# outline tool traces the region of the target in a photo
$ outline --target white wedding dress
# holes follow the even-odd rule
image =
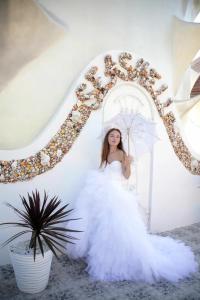
[[[69,256],[74,259],[80,258],[84,258],[87,263],[86,271],[90,274],[93,279],[98,280],[113,281],[124,280],[143,281],[151,283],[161,279],[165,279],[172,282],[177,282],[178,280],[188,276],[192,273],[197,271],[198,266],[191,248],[179,240],[148,233],[146,226],[141,217],[138,206],[138,201],[136,193],[127,189],[127,181],[122,174],[121,169],[121,163],[118,161],[114,161],[102,170],[89,171],[84,187],[81,191],[74,205],[73,217],[82,218],[79,220],[70,221],[66,224],[68,228],[81,230],[84,231],[72,235],[78,238],[74,244],[67,244],[66,248]]]

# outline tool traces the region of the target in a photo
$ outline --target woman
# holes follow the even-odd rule
[[[112,128],[107,133],[104,139],[102,153],[101,168],[97,171],[90,171],[85,183],[84,187],[76,201],[74,213],[75,217],[81,217],[81,219],[69,225],[74,229],[83,230],[76,235],[78,239],[76,243],[67,247],[68,253],[72,258],[84,258],[88,264],[86,270],[94,280],[100,280],[113,281],[124,280],[143,281],[151,283],[161,279],[165,279],[172,282],[176,282],[194,272],[197,271],[198,266],[191,248],[179,240],[175,240],[170,237],[164,237],[148,233],[145,225],[143,222],[138,209],[138,200],[135,192],[126,188],[127,180],[130,176],[131,170],[130,166],[132,158],[126,154],[123,148],[120,129]]]

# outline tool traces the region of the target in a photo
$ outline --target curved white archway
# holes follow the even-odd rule
[[[109,91],[105,98],[102,110],[102,127],[104,127],[104,124],[107,120],[107,116],[110,120],[111,117],[121,110],[124,109],[138,113],[138,112],[148,119],[154,120],[154,116],[153,105],[152,100],[146,91],[142,87],[137,84],[133,82],[124,82],[116,85]],[[153,175],[153,168],[154,152],[153,149],[150,153],[149,165],[148,176],[148,208],[146,213],[147,221],[147,226],[149,232],[151,229],[151,223],[152,201],[152,197]],[[135,173],[136,189],[138,192],[138,165],[136,161],[135,166]]]

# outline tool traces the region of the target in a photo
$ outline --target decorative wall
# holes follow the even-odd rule
[[[158,98],[168,87],[164,84],[159,86],[158,81],[162,78],[155,69],[151,67],[149,63],[142,58],[133,63],[131,53],[123,52],[119,55],[119,62],[114,62],[109,54],[105,56],[104,60],[105,72],[104,71],[105,79],[98,76],[98,66],[92,66],[85,75],[85,81],[76,89],[77,101],[73,108],[60,128],[45,147],[32,156],[23,159],[3,160],[0,161],[0,183],[7,183],[28,180],[53,168],[57,163],[61,161],[64,155],[67,154],[89,117],[91,112],[98,109],[103,101],[107,92],[121,80],[126,81],[131,81],[136,83],[143,87],[150,95],[156,107],[159,114],[163,121],[173,148],[178,158],[191,173],[196,175],[200,175],[200,161],[193,158],[183,141],[176,125],[174,114],[170,111],[171,99],[162,100]],[[103,79],[108,82],[104,85],[102,83]]]

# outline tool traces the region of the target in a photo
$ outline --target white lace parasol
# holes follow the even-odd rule
[[[134,152],[134,157],[138,158],[145,153],[152,151],[154,143],[160,140],[156,134],[156,123],[143,117],[140,113],[136,113],[120,112],[111,119],[105,123],[103,130],[102,137],[104,137],[107,131],[112,128],[117,128],[121,131],[122,135],[122,141],[124,142],[128,140],[128,155],[130,151],[130,145],[129,138],[133,142]]]

